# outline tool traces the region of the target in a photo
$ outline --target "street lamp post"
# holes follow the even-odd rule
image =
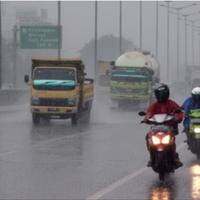
[[[120,21],[119,26],[119,55],[123,54],[122,53],[122,1],[120,1],[120,3],[119,8],[120,6],[119,15],[119,23]]]
[[[61,32],[60,27],[60,6],[61,2],[59,0],[58,2],[58,59],[60,59],[60,55],[61,45],[61,33],[60,30]]]
[[[192,29],[192,66],[194,66],[194,26],[195,28],[194,24],[195,22],[200,21],[200,19],[196,19],[198,20],[187,20],[189,21],[193,24],[191,25]],[[189,24],[188,26],[190,26]]]
[[[2,8],[1,10],[1,4],[2,4],[0,0],[0,90],[2,87],[2,19],[1,15],[2,17],[2,11],[1,13]]]
[[[199,11],[197,12],[196,12],[188,14],[183,14],[179,13],[179,15],[183,16],[185,19],[184,18],[185,24],[185,65],[187,68],[188,63],[187,65],[187,27],[186,23],[187,21],[187,17],[198,14],[200,14],[200,11]],[[177,15],[178,14],[171,11],[170,12],[170,13],[175,14]],[[179,20],[181,20],[180,17]]]
[[[197,55],[200,55],[200,26],[196,26],[194,27],[199,29],[193,29],[193,30],[198,32],[199,38],[199,54]],[[200,65],[200,56],[198,56],[199,58],[199,67]]]
[[[158,58],[158,0],[156,3],[156,58]]]
[[[165,1],[167,2],[167,6],[161,4],[160,6],[168,7],[167,8],[167,80],[169,83],[169,3],[172,1]]]
[[[160,5],[165,7],[169,8],[167,9],[171,8],[176,10],[177,12],[177,80],[179,80],[179,11],[186,8],[196,5],[196,3],[191,4],[186,6],[180,7],[179,8],[170,6]]]
[[[94,52],[94,68],[95,66],[94,73],[94,79],[96,83],[97,69],[97,20],[98,12],[97,14],[98,10],[98,1],[95,1],[95,33],[94,38],[95,36]]]
[[[142,51],[142,1],[140,1],[140,48]]]

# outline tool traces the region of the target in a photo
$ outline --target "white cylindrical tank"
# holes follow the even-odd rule
[[[160,78],[160,65],[156,58],[155,58],[153,54],[152,55],[149,51],[133,50],[135,51],[130,51],[123,54],[116,60],[115,65],[117,67],[148,67],[154,71],[154,75],[153,76],[154,82],[159,82]]]

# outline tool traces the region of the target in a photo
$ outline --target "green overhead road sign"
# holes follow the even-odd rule
[[[20,29],[20,45],[21,49],[58,49],[58,26],[21,26]],[[60,27],[60,35],[62,39],[62,27]],[[61,38],[60,41],[62,41]],[[63,43],[61,42],[60,42],[61,44]]]

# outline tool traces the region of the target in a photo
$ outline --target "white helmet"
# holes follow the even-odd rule
[[[192,92],[192,97],[194,102],[196,103],[200,103],[200,87],[195,87],[194,89],[193,87],[191,94]]]
[[[200,87],[196,87],[192,89],[192,94],[199,94],[200,96]]]

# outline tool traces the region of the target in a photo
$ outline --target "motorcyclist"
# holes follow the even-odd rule
[[[156,85],[154,90],[155,96],[157,100],[148,107],[145,118],[144,117],[143,122],[147,122],[149,117],[150,118],[154,116],[152,115],[159,114],[165,114],[170,115],[173,111],[175,109],[180,109],[180,106],[175,102],[170,99],[169,100],[170,92],[169,88],[166,84],[160,83]],[[175,113],[173,114],[174,120],[168,123],[169,126],[173,127],[174,133],[176,136],[178,133],[178,123],[181,123],[183,119],[183,113],[181,112],[179,113]],[[177,158],[176,151],[176,147],[174,144],[174,151],[173,149],[174,154],[173,156],[177,167],[180,167],[184,164]],[[148,138],[149,140],[149,136],[147,133],[146,138],[147,148],[149,151],[149,145]],[[150,154],[150,159],[147,164],[148,167],[152,166],[152,163],[151,156]]]
[[[186,140],[189,146],[190,139],[189,134],[190,118],[189,116],[188,116],[191,111],[195,110],[200,109],[200,87],[196,87],[194,88],[193,88],[191,92],[191,96],[186,99],[183,104],[182,107],[184,110],[184,119],[183,123],[184,127],[184,131],[182,131],[186,133],[186,136],[187,140]]]

